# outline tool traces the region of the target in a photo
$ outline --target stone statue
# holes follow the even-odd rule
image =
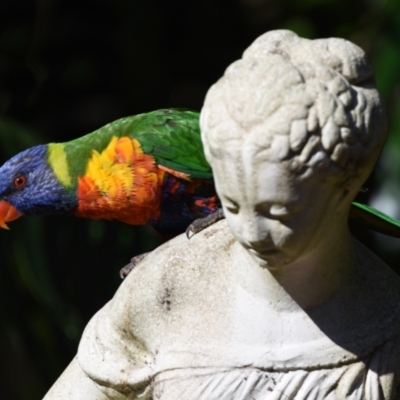
[[[150,254],[133,270],[110,302],[94,316],[84,332],[77,356],[46,396],[46,400],[61,399],[259,400],[316,399],[400,400],[400,279],[379,259],[349,234],[347,216],[351,202],[375,164],[385,139],[386,121],[379,96],[373,82],[372,70],[362,50],[343,39],[305,40],[288,31],[274,31],[261,36],[208,92],[202,112],[201,125],[206,156],[212,166],[226,218],[189,239],[183,235],[173,239]]]

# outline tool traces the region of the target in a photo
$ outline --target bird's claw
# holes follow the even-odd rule
[[[125,279],[127,277],[134,267],[135,267],[146,257],[148,253],[144,253],[137,256],[132,257],[129,263],[122,268],[121,267],[120,274],[121,279]]]
[[[224,218],[224,216],[222,208],[220,208],[214,212],[210,214],[205,217],[196,219],[190,224],[186,230],[186,235],[188,239],[189,239],[196,234],[219,220]]]

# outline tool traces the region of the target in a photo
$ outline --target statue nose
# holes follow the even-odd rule
[[[260,220],[259,222],[255,217],[247,219],[247,221],[243,221],[240,227],[241,235],[245,242],[249,244],[250,246],[255,248],[264,247],[266,243],[271,242],[271,238],[270,231],[269,227],[264,224],[260,224]]]

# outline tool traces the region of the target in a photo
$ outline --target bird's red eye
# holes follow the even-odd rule
[[[17,188],[21,188],[25,186],[26,184],[26,177],[23,175],[18,175],[14,180],[14,186]]]

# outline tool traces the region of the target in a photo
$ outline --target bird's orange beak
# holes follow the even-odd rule
[[[22,216],[22,213],[21,213],[12,205],[6,201],[2,200],[1,202],[0,200],[0,227],[4,229],[9,229],[6,223],[17,219]]]

